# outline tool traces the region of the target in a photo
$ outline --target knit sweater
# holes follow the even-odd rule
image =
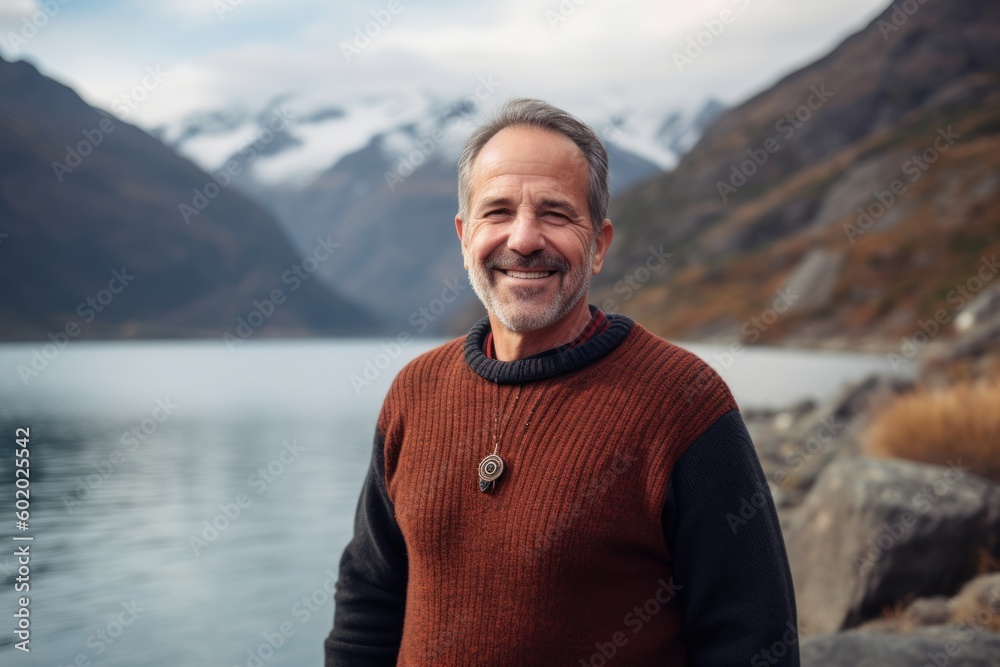
[[[463,338],[457,338],[410,361],[394,379],[379,416],[371,462],[355,517],[355,535],[341,558],[333,629],[325,643],[326,665],[498,666],[519,665],[799,665],[792,581],[775,509],[758,459],[735,402],[723,380],[697,356],[655,336],[623,315],[608,313],[609,329],[582,345],[553,354],[505,362],[487,358],[482,349],[490,321],[485,317]],[[493,451],[495,430],[501,431],[499,452],[507,467],[491,493],[479,491],[477,463]]]

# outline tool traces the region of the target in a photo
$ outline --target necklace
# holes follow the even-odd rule
[[[480,461],[478,468],[480,492],[487,493],[494,489],[505,468],[505,461],[498,455],[500,439],[503,433],[498,433],[499,414],[495,411],[494,416],[493,432],[494,448],[493,453],[486,456]],[[509,422],[515,405],[520,394],[522,385],[518,385],[517,390],[510,404],[510,411],[504,423],[504,432]],[[527,429],[530,419],[541,398],[541,392],[529,412],[523,428]],[[499,383],[495,383],[496,397],[495,406],[499,406]]]

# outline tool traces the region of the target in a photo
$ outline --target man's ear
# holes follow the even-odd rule
[[[610,219],[604,219],[599,230],[596,234],[596,244],[592,269],[592,274],[597,275],[601,269],[613,236],[613,226]]]
[[[467,271],[469,268],[465,253],[465,248],[463,234],[463,230],[464,222],[460,216],[456,214],[455,220],[456,232],[460,242],[464,263],[464,267]]]

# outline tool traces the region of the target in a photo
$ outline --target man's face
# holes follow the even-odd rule
[[[470,198],[465,220],[456,216],[456,228],[462,243],[463,255],[472,286],[488,310],[508,329],[520,332],[544,328],[564,318],[587,293],[592,275],[599,273],[611,236],[611,222],[603,220],[601,232],[594,234],[587,203],[588,165],[582,152],[570,138],[558,133],[534,127],[514,126],[500,131],[483,147],[472,166]]]

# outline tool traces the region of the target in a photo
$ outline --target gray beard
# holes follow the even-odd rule
[[[525,312],[516,299],[504,302],[497,298],[491,270],[476,262],[469,260],[469,279],[475,293],[487,310],[495,316],[507,329],[516,332],[532,331],[546,327],[559,321],[575,308],[581,300],[588,293],[592,278],[590,269],[596,249],[596,238],[590,245],[586,263],[564,275],[564,280],[571,282],[579,281],[573,292],[567,296],[564,282],[553,301],[541,311]],[[512,290],[513,296],[518,297],[517,290]]]

